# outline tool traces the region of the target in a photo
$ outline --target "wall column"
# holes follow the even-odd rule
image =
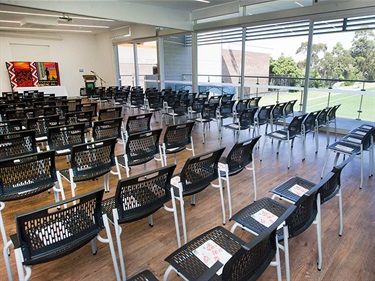
[[[157,42],[157,50],[158,70],[158,79],[159,79],[158,83],[159,87],[159,91],[161,91],[163,89],[165,89],[165,69],[164,50],[164,38],[160,37],[158,37]]]
[[[192,34],[192,92],[195,93],[199,94],[198,81],[198,50],[197,37],[197,33],[195,32],[193,33]]]

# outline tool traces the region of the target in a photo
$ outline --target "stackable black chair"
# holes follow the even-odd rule
[[[257,127],[255,121],[255,115],[258,109],[257,107],[254,107],[250,109],[244,109],[240,114],[238,114],[235,122],[224,125],[223,128],[233,130],[236,142],[238,142],[241,130],[249,130],[253,129],[253,133],[252,136],[254,137],[256,132],[258,134],[256,131]]]
[[[336,113],[338,109],[341,105],[342,104],[338,104],[331,107],[328,113],[326,118],[327,118],[326,122],[327,126],[327,146],[329,145],[330,141],[329,125],[332,123],[334,123],[335,135],[335,142],[337,139],[337,130],[336,117]]]
[[[248,105],[250,100],[248,99],[240,99],[235,102],[233,116],[233,123],[236,122],[236,118],[246,109],[248,109]]]
[[[168,105],[168,109],[164,107],[163,111],[164,111],[163,115],[165,122],[166,125],[170,124],[169,123],[169,118],[173,118],[172,119],[174,125],[178,123],[185,122],[187,118],[188,114],[188,106],[189,108],[188,100],[182,100],[176,99],[173,105]],[[177,120],[183,120],[178,122],[177,121]]]
[[[121,117],[121,118],[123,117],[122,112],[122,107],[113,107],[111,108],[104,108],[99,110],[98,119],[101,120],[111,119]]]
[[[275,105],[267,105],[259,108],[255,119],[256,121],[256,125],[258,129],[258,134],[260,134],[260,126],[262,125],[266,125],[265,130],[265,134],[267,133],[268,129],[268,125],[270,124],[271,114],[273,109]]]
[[[116,118],[110,119],[106,119],[93,122],[92,138],[94,142],[95,141],[103,139],[115,137],[119,139],[123,142],[124,142],[124,137],[122,131],[123,118],[122,117],[118,117]]]
[[[7,244],[9,244],[5,231],[4,224],[1,213],[5,206],[4,202],[13,201],[30,197],[50,189],[53,189],[56,201],[59,201],[59,194],[60,192],[63,200],[65,199],[64,190],[59,188],[57,184],[57,178],[56,173],[54,152],[48,151],[46,152],[42,152],[16,156],[16,157],[0,160],[0,230],[4,245],[4,257],[9,280],[12,280],[11,267],[10,269],[9,253],[7,249],[5,249]]]
[[[21,155],[29,154],[38,152],[38,148],[36,143],[35,130],[25,130],[23,131],[15,132],[7,134],[0,134],[0,160]]]
[[[67,101],[66,105],[68,105],[68,110],[69,112],[73,112],[77,111],[77,105],[81,104],[82,100],[80,99],[67,99]]]
[[[77,111],[75,112],[68,112],[65,116],[65,123],[66,125],[70,125],[80,123],[84,123],[85,125],[85,131],[88,136],[92,127],[92,120],[93,114],[92,116],[92,111]]]
[[[327,123],[327,118],[329,111],[333,108],[331,107],[327,107],[322,109],[317,117],[317,123],[316,126],[318,127],[314,129],[317,131],[321,128],[325,127],[326,128],[326,132],[327,136],[329,135],[329,126]],[[327,138],[327,147],[328,145],[328,137]]]
[[[230,151],[226,157],[220,158],[218,165],[219,171],[221,174],[221,179],[225,181],[227,189],[228,196],[229,214],[230,219],[232,217],[231,190],[229,177],[236,175],[245,169],[252,172],[253,180],[254,201],[256,200],[257,196],[256,179],[254,161],[253,163],[254,157],[253,151],[254,147],[261,137],[262,136],[257,136],[257,137],[240,142],[235,144]]]
[[[305,132],[305,136],[304,140],[306,143],[306,137],[307,133],[312,132],[313,132],[313,136],[315,139],[315,148],[316,146],[315,153],[319,152],[318,151],[318,130],[317,119],[320,113],[320,110],[316,110],[318,111],[315,111],[308,113],[304,121],[303,121]],[[306,144],[303,145],[306,146]]]
[[[203,105],[200,116],[196,118],[192,119],[193,120],[197,123],[200,123],[202,126],[202,142],[205,143],[206,126],[211,122],[216,120],[216,113],[218,105],[218,103],[214,102],[216,103],[207,103]],[[219,133],[219,139],[220,137],[220,131]]]
[[[248,104],[248,108],[257,107],[259,107],[259,102],[262,97],[252,97],[251,99],[250,97]]]
[[[271,117],[269,121],[271,126],[271,131],[274,131],[273,126],[274,125],[276,125],[277,127],[277,123],[281,120],[283,120],[283,124],[285,124],[285,116],[284,114],[286,106],[287,106],[288,102],[279,102],[278,104],[277,102],[271,112]],[[285,128],[285,125],[284,126]]]
[[[368,126],[372,128],[367,130],[359,130],[353,132],[346,135],[340,140],[332,144],[328,147],[328,151],[321,173],[321,177],[323,176],[328,160],[333,151],[336,155],[334,161],[334,165],[336,165],[339,157],[341,155],[345,156],[354,154],[360,158],[361,168],[361,174],[360,189],[363,185],[364,171],[364,151],[369,151],[369,161],[370,177],[373,171],[373,165],[374,160],[373,153],[373,136],[375,127]],[[363,131],[363,134],[359,134],[360,131]]]
[[[291,100],[287,102],[287,104],[284,109],[284,126],[286,126],[286,118],[290,117],[294,117],[295,116],[294,111],[294,107],[297,101],[298,100]]]
[[[71,147],[70,162],[70,168],[57,171],[57,177],[61,188],[63,188],[62,177],[70,183],[71,187],[72,196],[75,196],[75,190],[78,182],[86,181],[96,179],[102,176],[104,177],[104,191],[109,192],[110,187],[109,174],[117,175],[120,180],[121,176],[116,158],[114,154],[115,146],[117,141],[116,138],[111,138],[93,142],[75,145]],[[111,171],[114,166],[117,171]]]
[[[156,129],[158,130],[147,131],[149,132],[130,134],[125,144],[125,154],[117,156],[118,164],[126,170],[127,177],[129,177],[130,167],[133,166],[144,164],[144,171],[146,171],[146,163],[153,160],[161,161],[163,167],[163,161],[160,149],[159,142],[162,131],[162,129]],[[155,157],[159,154],[159,158]]]
[[[59,120],[59,115],[51,115],[47,116],[42,116],[38,117],[30,118],[27,119],[27,130],[35,130],[36,134],[36,141],[38,142],[42,142],[42,143],[47,141],[47,132],[49,127],[54,127],[59,126],[60,118]]]
[[[98,109],[98,103],[96,102],[91,102],[89,103],[85,103],[77,104],[76,109],[76,111],[86,111],[84,112],[90,111],[92,112],[92,116],[93,118],[98,116],[98,112],[97,107]]]
[[[78,124],[66,125],[48,128],[47,133],[47,150],[54,150],[57,156],[70,155],[72,146],[78,144],[82,144],[86,142],[85,134],[84,130],[85,126],[82,122]]]
[[[221,176],[218,167],[219,160],[225,148],[224,147],[188,158],[180,173],[173,176],[171,183],[175,189],[174,193],[175,195],[172,199],[173,201],[178,200],[180,205],[184,239],[184,243],[188,242],[187,235],[184,205],[184,197],[191,196],[191,204],[195,206],[195,195],[205,189],[210,185],[215,188],[219,188],[223,215],[223,225],[226,221],[225,209]],[[218,180],[218,184],[213,184],[214,180]]]
[[[164,280],[167,280],[169,275],[172,270],[185,280],[193,281],[198,280],[231,280],[235,281],[250,280],[257,280],[270,264],[277,267],[277,280],[282,281],[279,253],[276,237],[276,230],[290,215],[296,207],[292,205],[270,226],[258,236],[248,242],[247,243],[229,231],[224,228],[219,226],[212,229],[195,238],[174,252],[165,259],[170,265],[167,269],[164,275]],[[222,253],[218,255],[216,251]]]
[[[97,190],[70,199],[16,216],[17,233],[11,236],[12,242],[14,246],[19,279],[22,280],[28,280],[32,274],[31,266],[39,265],[43,263],[61,258],[81,248],[86,245],[91,241],[93,254],[97,254],[96,239],[103,243],[109,244],[112,260],[117,281],[121,280],[116,258],[113,242],[106,215],[101,213],[101,205],[103,194],[103,190]],[[99,233],[105,228],[106,232],[106,238],[102,237]]]
[[[171,189],[170,181],[174,170],[176,166],[173,165],[157,169],[121,180],[118,183],[115,196],[103,200],[102,207],[103,211],[114,225],[122,276],[125,281],[126,277],[121,238],[122,229],[119,225],[139,220],[148,217],[150,226],[153,226],[152,214],[162,208],[169,212],[173,212],[175,224],[178,246],[181,246],[176,206],[172,200],[173,207],[168,207],[164,205],[170,201],[173,195],[173,189]]]
[[[147,113],[143,114],[135,115],[128,116],[128,119],[126,120],[125,127],[125,140],[127,139],[129,135],[136,133],[140,133],[147,132],[152,130],[151,125],[151,123],[152,113]]]
[[[322,264],[321,230],[321,204],[326,202],[335,197],[338,197],[340,225],[339,230],[339,236],[342,236],[343,226],[342,197],[341,180],[341,174],[344,167],[356,156],[352,156],[338,166],[333,167],[332,171],[327,174],[325,178],[316,184],[313,183],[303,178],[297,177],[297,176],[290,178],[272,189],[271,191],[273,194],[272,198],[279,198],[292,203],[298,202],[305,192],[308,192],[318,186],[318,192],[316,204],[317,214],[316,218],[314,222],[317,226],[318,252],[318,268],[320,271]]]
[[[296,202],[294,204],[295,209],[285,220],[283,227],[283,231],[278,231],[277,236],[277,247],[284,250],[285,258],[286,276],[286,280],[290,281],[289,258],[289,239],[298,235],[307,230],[314,221],[317,216],[317,196],[320,185],[317,185],[301,196],[301,198]],[[282,204],[268,197],[264,197],[247,206],[234,215],[232,219],[235,223],[231,230],[232,234],[238,226],[256,235],[261,235],[271,225],[288,210],[288,206]],[[279,244],[284,240],[284,245]]]
[[[58,105],[54,106],[48,106],[43,108],[43,116],[55,115],[59,115],[59,119],[62,121],[65,120],[65,115],[68,111],[68,105]]]
[[[234,100],[228,100],[224,101],[222,99],[220,105],[218,108],[216,113],[216,117],[218,124],[219,131],[221,132],[223,125],[223,120],[229,118],[233,116],[233,109],[235,102]]]
[[[14,120],[8,120],[0,121],[0,135],[2,134],[6,134],[22,130],[23,129],[22,124],[22,120],[20,119],[16,119]]]
[[[306,159],[305,158],[305,140],[304,142],[305,135],[303,122],[306,116],[306,114],[298,116],[295,116],[286,129],[283,129],[272,132],[265,135],[262,151],[260,160],[262,160],[262,156],[267,138],[278,140],[277,155],[279,152],[280,143],[283,141],[288,143],[288,169],[290,168],[291,150],[293,146],[294,140],[297,137],[301,137],[303,146],[303,155],[302,160]]]
[[[163,156],[164,166],[168,165],[167,164],[167,154],[174,154],[174,164],[176,164],[176,155],[177,153],[186,149],[192,152],[192,156],[195,156],[194,145],[192,135],[192,130],[195,122],[188,122],[176,125],[170,125],[166,128],[160,150]]]

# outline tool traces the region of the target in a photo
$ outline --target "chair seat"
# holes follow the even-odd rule
[[[259,234],[266,230],[272,224],[270,220],[266,220],[263,225],[260,221],[263,217],[261,215],[257,216],[256,213],[259,214],[258,212],[266,210],[274,215],[274,221],[283,214],[288,207],[270,198],[266,197],[261,199],[260,199],[251,204],[244,208],[233,216],[232,219],[238,223],[245,226],[250,230],[254,232]],[[269,221],[269,225],[267,224]]]
[[[359,154],[361,151],[361,146],[353,143],[342,141],[338,141],[328,147],[328,149],[330,149],[340,153],[351,154]]]
[[[315,184],[309,181],[299,177],[296,176],[289,179],[278,185],[271,190],[269,191],[275,194],[292,202],[297,202],[299,198],[303,195],[303,191],[304,192],[311,189]]]
[[[128,162],[128,166],[133,166],[142,164],[146,163],[154,158],[154,155],[152,155],[150,156],[137,159],[129,160]],[[124,167],[126,166],[125,162],[125,158],[124,155],[119,155],[118,157],[117,155],[118,163],[118,164]]]
[[[167,257],[165,260],[187,279],[190,280],[197,280],[206,272],[208,268],[199,258],[194,252],[200,247],[207,242],[213,242],[227,252],[231,256],[237,252],[245,242],[221,226],[212,229],[192,240]],[[221,276],[215,275],[210,280],[221,280]]]
[[[74,175],[73,181],[76,182],[84,181],[92,179],[95,179],[104,175],[110,172],[111,171],[110,167],[109,169],[102,169],[94,170],[90,169],[90,172],[86,174],[75,176]],[[70,181],[69,169],[64,169],[59,171],[61,175],[65,177],[66,179]]]
[[[134,276],[129,279],[126,280],[130,281],[158,281],[158,279],[148,270],[144,270],[146,271],[141,272]]]
[[[6,188],[4,193],[2,195],[0,191],[0,201],[11,201],[20,199],[32,196],[54,187],[55,186],[55,182],[50,179],[43,182],[39,182],[38,184],[39,185],[34,188],[32,188],[32,183],[31,186],[32,189],[25,191],[19,192],[18,190],[20,189],[16,188]]]
[[[286,140],[288,139],[287,136],[287,130],[279,130],[266,134],[266,136],[282,140]],[[292,137],[291,135],[290,138]]]

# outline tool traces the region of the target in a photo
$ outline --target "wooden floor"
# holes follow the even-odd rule
[[[322,270],[318,271],[316,266],[317,250],[316,227],[313,225],[301,235],[290,240],[291,280],[375,280],[375,178],[369,178],[368,153],[365,153],[365,177],[363,189],[359,190],[360,174],[360,162],[357,158],[344,169],[342,176],[344,227],[342,238],[338,236],[339,223],[338,200],[334,198],[322,206],[322,226],[323,260]],[[172,214],[161,209],[154,214],[154,227],[149,227],[147,219],[123,225],[122,241],[126,270],[129,277],[148,268],[161,280],[168,265],[164,260],[177,246],[174,223]],[[319,181],[321,169],[326,155],[326,136],[323,131],[319,136],[320,144],[319,152],[315,154],[314,143],[312,134],[307,135],[307,147],[306,160],[302,162],[301,139],[296,139],[292,153],[291,168],[287,170],[287,152],[285,144],[281,144],[281,152],[277,157],[276,153],[277,143],[266,140],[263,161],[259,160],[259,149],[255,150],[255,161],[258,198],[270,196],[269,190],[274,186],[292,176],[297,175],[314,182]],[[93,257],[90,244],[62,259],[32,267],[32,280],[116,280],[108,246],[98,242],[98,253]],[[219,190],[209,187],[196,196],[196,206],[191,206],[186,198],[185,210],[187,222],[188,236],[191,239],[213,227],[222,224]],[[16,214],[40,207],[54,202],[53,194],[44,193],[34,197],[15,202],[7,202],[3,214],[7,235],[15,233],[14,218]],[[217,126],[213,122],[206,135],[206,143],[202,144],[201,125],[196,125],[193,133],[196,155],[221,146],[226,147],[224,155],[228,153],[234,142],[233,132],[224,130],[222,142],[218,142]],[[237,211],[253,201],[253,180],[250,172],[244,171],[231,178],[233,212]],[[78,184],[75,194],[81,194],[104,185],[102,179],[97,180]],[[185,151],[178,154],[176,172],[180,171],[187,158],[191,156],[191,152]],[[274,267],[269,267],[259,280],[276,280],[276,271]],[[111,175],[111,190],[104,197],[114,196],[117,181],[116,177]],[[7,280],[4,262],[0,256],[0,280]],[[235,233],[246,241],[253,237],[245,231],[237,229]],[[147,164],[148,171],[160,166],[159,162],[153,161]],[[132,175],[143,172],[143,166],[136,166],[131,169]],[[57,161],[58,169],[66,167],[65,157]],[[13,251],[11,256],[14,279],[17,280]],[[175,274],[171,273],[168,280],[183,280]],[[241,139],[249,138],[248,132],[241,132]],[[70,196],[70,189],[67,183],[65,189],[66,195]],[[332,166],[333,155],[328,164],[327,173]],[[224,227],[230,229],[233,223],[229,221]],[[122,146],[118,145],[117,154],[122,153]],[[153,128],[160,127],[160,123],[153,122]],[[173,163],[173,157],[169,156],[169,163]],[[263,147],[263,136],[260,141],[260,147]],[[286,272],[282,266],[283,280]],[[126,175],[122,169],[122,177]],[[335,138],[331,134],[331,141]],[[281,260],[284,265],[283,254]]]

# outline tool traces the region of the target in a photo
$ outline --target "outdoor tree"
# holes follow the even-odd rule
[[[374,31],[370,30],[362,30],[360,31],[356,31],[354,37],[352,41],[352,46],[350,50],[352,58],[354,58],[356,67],[357,67],[362,79],[375,80],[375,35]]]
[[[272,74],[278,76],[286,76],[292,78],[298,78],[302,77],[302,73],[301,71],[292,57],[291,57],[282,55],[276,60],[271,59],[270,64],[270,74]],[[289,80],[291,86],[297,85],[296,84],[296,80],[294,79],[290,79],[292,80]]]
[[[324,56],[327,50],[327,45],[323,43],[319,43],[317,44],[312,44],[312,50],[311,54],[310,67],[312,68],[316,68],[320,62],[320,58]],[[308,43],[309,42],[302,42],[300,47],[296,50],[296,54],[303,54],[307,55]],[[302,60],[304,61],[299,62],[299,66],[303,68],[305,68],[306,64],[306,60]]]

